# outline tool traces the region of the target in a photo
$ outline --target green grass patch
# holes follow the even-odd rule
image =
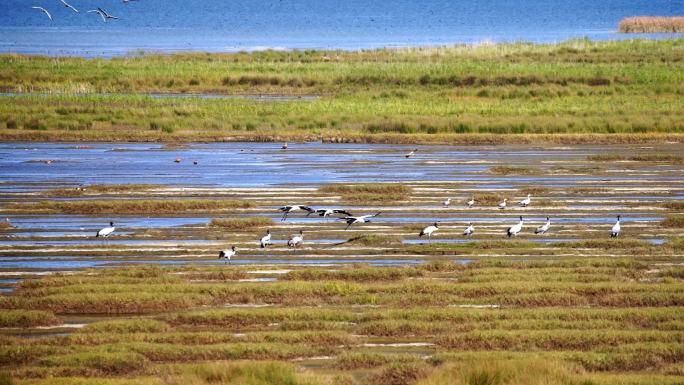
[[[255,230],[274,225],[272,218],[262,217],[248,217],[246,218],[228,218],[212,219],[209,225],[215,227],[227,230],[239,230],[244,231]]]
[[[29,328],[39,326],[47,326],[59,324],[60,320],[51,312],[46,311],[26,310],[8,310],[0,312],[0,327],[9,328]]]
[[[408,199],[412,189],[401,184],[389,183],[381,183],[377,184],[332,184],[321,186],[318,191],[324,194],[333,194],[340,195],[343,201],[350,203],[369,203],[398,202],[403,201]]]
[[[671,215],[661,221],[661,226],[669,228],[684,228],[684,215]]]

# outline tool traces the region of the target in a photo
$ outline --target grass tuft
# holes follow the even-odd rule
[[[274,225],[272,218],[262,217],[246,217],[248,218],[212,219],[210,223],[210,226],[228,230],[240,230],[244,231],[253,230]]]

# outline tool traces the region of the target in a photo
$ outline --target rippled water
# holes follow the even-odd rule
[[[146,0],[127,4],[112,1],[98,4],[121,19],[103,23],[98,15],[84,12],[96,6],[83,0],[70,0],[71,4],[82,11],[78,14],[62,6],[57,0],[28,3],[23,0],[4,0],[0,8],[0,51],[58,55],[108,56],[126,54],[138,50],[169,51],[187,50],[230,51],[265,49],[320,48],[358,49],[363,48],[432,45],[488,41],[519,41],[552,42],[587,36],[593,39],[617,39],[635,37],[616,33],[618,22],[625,17],[639,15],[682,15],[683,2],[667,0],[636,1],[610,0],[597,1],[527,0],[512,1],[504,0],[421,1],[403,0],[376,1],[288,0],[206,0],[195,2],[175,0]],[[52,22],[41,12],[31,9],[34,4],[48,8],[54,18]],[[655,34],[648,37],[664,38],[676,36],[672,34]]]

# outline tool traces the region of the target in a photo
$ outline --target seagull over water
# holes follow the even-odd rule
[[[75,12],[79,13],[77,12],[80,12],[75,8],[69,4],[64,0],[60,0],[63,5],[68,8],[69,8]]]
[[[90,10],[86,12],[91,13],[98,13],[102,18],[105,22],[109,19],[120,19],[117,17],[115,17],[109,14],[104,10],[101,8],[99,7],[95,10]]]
[[[51,21],[53,20],[51,15],[45,8],[36,6],[34,6],[31,8],[39,10],[45,13],[47,16]]]

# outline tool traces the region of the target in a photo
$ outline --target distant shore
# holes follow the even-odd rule
[[[681,140],[684,135],[684,105],[681,92],[684,81],[684,64],[680,61],[684,39],[599,42],[575,40],[557,44],[490,44],[429,48],[386,49],[365,51],[271,51],[229,54],[194,53],[116,58],[111,60],[13,55],[0,55],[0,141],[107,141],[132,142],[235,141],[316,141],[366,143],[487,144],[510,143],[652,143]]]

